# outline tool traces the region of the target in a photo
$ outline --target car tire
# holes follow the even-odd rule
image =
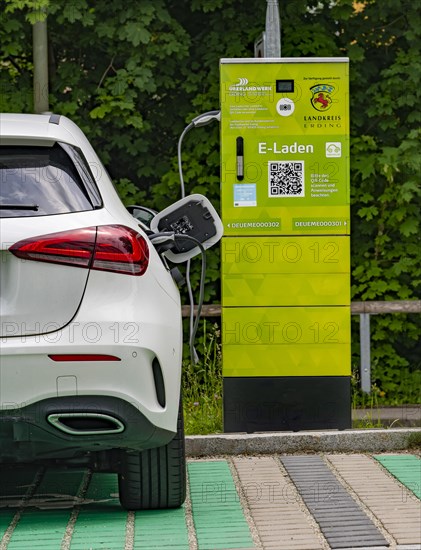
[[[121,453],[119,480],[119,496],[122,507],[128,510],[143,510],[176,508],[183,504],[186,494],[186,469],[184,427],[182,405],[180,401],[176,435],[167,445],[160,447],[139,452],[134,452],[125,451]]]

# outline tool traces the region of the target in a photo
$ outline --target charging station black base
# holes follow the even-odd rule
[[[351,381],[349,376],[334,376],[306,377],[227,377],[223,379],[224,399],[224,433],[245,432],[249,433],[267,431],[290,431],[332,429],[347,429],[352,427],[351,410]]]

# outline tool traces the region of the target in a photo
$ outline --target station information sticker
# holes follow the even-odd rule
[[[347,58],[311,59],[221,59],[221,190],[222,218],[226,235],[252,236],[262,234],[292,235],[327,234],[350,235],[349,194],[349,129],[348,62]]]

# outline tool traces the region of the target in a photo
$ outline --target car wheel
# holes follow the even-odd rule
[[[165,446],[139,452],[122,452],[119,479],[119,496],[121,504],[127,510],[165,509],[178,507],[183,504],[186,494],[186,470],[184,428],[182,405],[180,401],[180,408],[177,425],[177,432],[174,438]]]

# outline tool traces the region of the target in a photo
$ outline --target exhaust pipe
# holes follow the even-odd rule
[[[84,412],[78,412],[76,413],[61,413],[49,414],[47,418],[48,422],[56,428],[67,434],[80,436],[89,435],[100,435],[117,434],[123,432],[125,428],[124,424],[116,418],[107,414]]]

